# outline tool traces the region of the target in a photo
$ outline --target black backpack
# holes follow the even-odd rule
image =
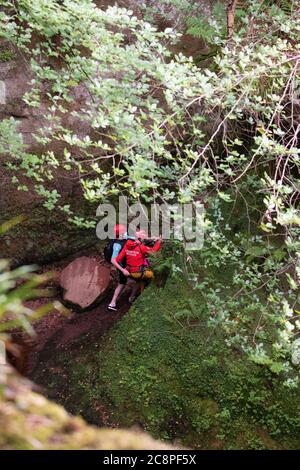
[[[111,263],[111,260],[113,252],[113,245],[116,243],[120,244],[122,249],[125,244],[127,240],[123,239],[111,239],[113,240],[109,240],[104,248],[104,250],[103,252],[105,260],[109,263]]]

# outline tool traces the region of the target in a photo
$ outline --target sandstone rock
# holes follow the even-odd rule
[[[110,268],[107,266],[100,265],[96,259],[83,256],[74,260],[62,272],[60,278],[60,284],[64,291],[63,299],[73,304],[81,309],[86,309],[96,302],[104,298],[109,288],[110,278]]]

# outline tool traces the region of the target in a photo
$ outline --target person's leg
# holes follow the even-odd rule
[[[140,288],[141,294],[142,294],[145,288],[145,283],[146,282],[142,281],[140,283]]]
[[[122,292],[127,282],[127,278],[120,270],[119,273],[119,282],[114,292],[113,297],[108,307],[108,309],[116,311],[117,309],[116,305],[117,301],[117,300]]]
[[[140,290],[140,283],[133,281],[132,290],[129,298],[129,302],[132,303],[134,301],[138,294]]]
[[[125,286],[124,284],[118,284],[114,292],[113,297],[109,305],[109,307],[116,307],[116,303],[118,298],[123,290]]]
[[[146,287],[150,284],[151,280],[154,278],[154,274],[152,270],[150,269],[146,269],[143,274],[142,280],[141,283],[141,295]]]

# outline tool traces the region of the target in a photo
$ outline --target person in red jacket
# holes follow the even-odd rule
[[[150,268],[147,259],[147,255],[158,251],[161,247],[161,239],[157,239],[153,247],[146,246],[143,242],[146,236],[144,231],[136,231],[136,240],[127,240],[123,248],[115,260],[115,264],[124,275],[137,281],[150,281],[154,276],[153,272]],[[122,261],[126,258],[126,267],[122,266]],[[140,285],[143,290],[144,282]]]

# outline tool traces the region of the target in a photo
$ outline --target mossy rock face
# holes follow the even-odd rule
[[[62,168],[57,168],[54,172],[52,181],[45,180],[44,185],[48,191],[56,190],[61,195],[54,210],[47,210],[43,197],[38,195],[35,188],[36,180],[32,177],[26,177],[26,171],[14,171],[8,167],[6,163],[17,163],[13,156],[1,155],[0,172],[0,224],[10,221],[15,217],[23,217],[23,222],[7,232],[0,240],[0,258],[9,258],[14,266],[32,262],[40,264],[59,259],[69,254],[91,245],[97,241],[95,229],[86,230],[68,222],[68,215],[62,210],[63,206],[70,205],[76,217],[87,219],[95,218],[97,205],[90,204],[84,197],[81,185],[75,174],[70,173]],[[34,136],[46,122],[44,115],[48,113],[49,105],[48,97],[44,94],[41,98],[41,106],[37,108],[32,108],[25,103],[23,98],[25,93],[29,91],[31,79],[33,78],[30,61],[26,61],[21,53],[17,50],[13,50],[6,40],[0,39],[0,81],[5,90],[3,102],[0,106],[0,120],[13,118],[17,123],[17,130],[21,137],[24,144],[24,150],[38,156],[52,150],[57,157],[63,156],[64,145],[54,142],[47,148],[37,142]],[[89,133],[81,121],[74,119],[70,125],[73,132],[83,136]],[[76,103],[66,118],[67,120],[76,107]]]
[[[48,400],[44,397],[32,391],[32,384],[18,375],[9,367],[0,366],[0,450],[41,450],[45,449],[54,450],[89,449],[112,450],[149,449],[170,449],[170,447],[152,439],[144,433],[134,431],[99,429],[87,425],[82,418],[70,416],[64,409]]]
[[[0,253],[0,258],[9,258],[14,265],[35,263],[39,265],[58,260],[95,244],[98,240],[94,229],[82,229],[69,222],[64,214],[58,208],[52,211],[43,207],[43,203],[29,188],[30,194],[20,191],[9,181],[8,174],[1,176],[0,189],[3,196],[0,201],[1,223],[11,221],[16,217],[20,218],[21,222],[1,236]],[[80,216],[93,217],[95,213],[95,208],[89,205],[83,198],[79,190],[76,199],[76,214]],[[74,197],[71,193],[66,195],[66,202]]]
[[[187,278],[168,277],[166,285],[162,290],[152,285],[111,331],[109,335],[93,344],[83,337],[80,348],[71,346],[66,350],[59,350],[36,370],[34,376],[35,380],[48,388],[49,392],[73,413],[80,413],[93,424],[103,425],[103,420],[94,411],[100,401],[105,408],[109,424],[117,423],[126,427],[138,424],[155,437],[171,442],[175,440],[188,447],[204,449],[292,449],[299,448],[300,439],[299,400],[299,390],[287,390],[282,384],[283,380],[263,367],[248,361],[246,356],[226,346],[224,334],[218,329],[210,330],[207,326],[207,313],[205,303],[205,293],[193,288]],[[57,375],[50,371],[59,366],[65,375],[64,391]]]

